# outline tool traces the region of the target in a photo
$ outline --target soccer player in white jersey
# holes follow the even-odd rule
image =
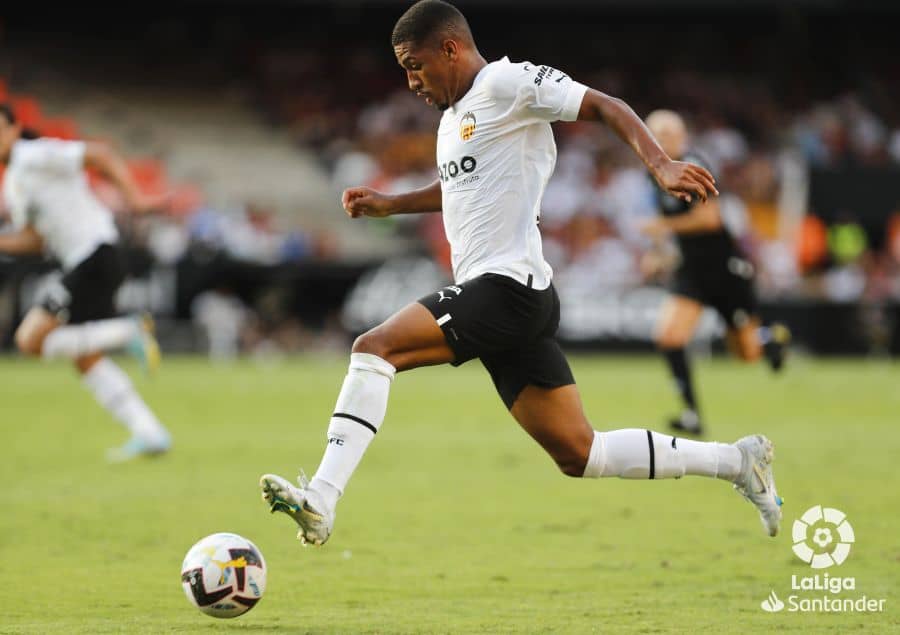
[[[466,20],[455,7],[439,0],[424,0],[410,7],[395,25],[392,42],[398,62],[405,69],[409,88],[444,113],[438,129],[437,162],[439,177],[430,187],[392,196],[364,187],[350,188],[343,193],[343,207],[352,218],[441,211],[451,248],[455,283],[410,305],[354,341],[349,368],[328,427],[324,456],[311,482],[301,476],[299,487],[272,473],[261,477],[262,494],[272,510],[287,513],[299,526],[298,538],[304,543],[323,544],[333,529],[336,503],[384,419],[394,373],[428,365],[463,363],[478,356],[514,418],[548,452],[563,473],[572,477],[658,479],[695,475],[726,480],[757,507],[765,532],[773,537],[780,527],[781,507],[772,472],[773,446],[763,435],[748,436],[732,444],[698,442],[637,428],[597,432],[586,418],[571,371],[554,337],[559,318],[560,303],[551,282],[552,270],[543,259],[538,223],[542,193],[554,167],[556,152],[550,122],[582,120],[605,122],[634,150],[663,189],[685,200],[704,200],[717,193],[712,177],[704,168],[670,159],[627,104],[576,82],[562,71],[530,62],[514,63],[505,58],[488,64],[478,51]]]
[[[123,264],[117,247],[118,235],[111,212],[91,193],[84,168],[94,167],[120,189],[130,209],[141,213],[157,207],[163,200],[140,193],[122,158],[102,143],[33,138],[23,129],[10,106],[0,104],[0,162],[6,165],[3,187],[4,203],[14,230],[0,234],[0,252],[12,255],[47,252],[60,262],[62,276],[28,312],[15,333],[15,342],[22,353],[40,357],[72,359],[86,386],[100,404],[132,434],[123,446],[110,450],[107,457],[113,461],[127,460],[137,456],[163,453],[170,448],[170,435],[138,394],[127,374],[103,353],[125,348],[151,367],[158,363],[159,351],[147,321],[138,317],[115,317],[114,296],[124,277]]]

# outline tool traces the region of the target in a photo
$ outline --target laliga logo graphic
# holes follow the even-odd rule
[[[849,555],[851,545],[855,540],[853,528],[842,511],[817,505],[807,510],[799,519],[794,521],[792,529],[793,550],[796,555],[814,569],[822,569],[842,564]]]
[[[763,610],[769,613],[785,612],[790,613],[824,612],[829,613],[879,613],[884,611],[887,598],[874,598],[864,594],[856,595],[856,577],[831,575],[827,572],[810,575],[791,575],[790,591],[783,601],[776,596],[773,589],[760,605]],[[837,509],[817,505],[807,510],[792,526],[792,551],[814,570],[824,569],[841,564],[846,560],[855,541],[854,531],[843,512]]]
[[[785,606],[783,602],[778,598],[773,590],[768,598],[761,603],[762,609],[768,612],[778,612],[784,609]]]

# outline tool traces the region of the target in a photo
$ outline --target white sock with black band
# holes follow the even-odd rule
[[[92,393],[100,405],[122,424],[134,435],[150,443],[166,443],[169,435],[166,430],[136,391],[128,375],[111,360],[104,358],[94,364],[83,376],[83,383]]]
[[[711,442],[701,442],[678,438],[644,429],[624,429],[607,432],[596,431],[588,462],[583,477],[588,478],[615,477],[630,479],[654,479],[679,478],[685,475],[695,475],[711,477],[732,481],[738,476],[742,465],[742,453],[734,445]]]
[[[343,383],[327,432],[328,443],[319,467],[310,484],[325,500],[332,510],[345,489],[348,482],[382,423],[386,412],[389,391],[396,369],[381,357],[365,353],[352,353],[348,373]]]

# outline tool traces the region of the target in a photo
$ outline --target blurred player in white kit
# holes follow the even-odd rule
[[[130,432],[130,438],[120,447],[109,450],[109,461],[123,461],[139,456],[165,453],[171,446],[170,435],[137,392],[127,374],[104,353],[123,349],[137,356],[150,370],[159,364],[159,351],[149,320],[141,316],[117,317],[113,299],[126,274],[117,245],[119,237],[111,212],[91,193],[84,168],[95,168],[121,191],[131,211],[141,213],[157,208],[164,199],[141,194],[123,159],[103,143],[38,138],[23,129],[10,106],[0,103],[0,162],[7,167],[3,181],[3,201],[13,229],[0,235],[0,252],[13,256],[46,252],[59,262],[62,278],[39,297],[15,332],[15,343],[22,353],[47,359],[63,358],[72,360],[87,388],[99,403]]]

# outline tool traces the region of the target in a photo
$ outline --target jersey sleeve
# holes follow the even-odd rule
[[[43,138],[18,144],[15,148],[13,159],[16,163],[29,170],[34,170],[62,175],[75,174],[84,167],[85,143],[80,141],[68,141]]]
[[[558,121],[576,121],[582,101],[588,87],[573,80],[569,75],[553,67],[526,62],[509,64],[491,78],[491,91],[497,100],[509,100],[516,113],[523,117],[551,122]]]

